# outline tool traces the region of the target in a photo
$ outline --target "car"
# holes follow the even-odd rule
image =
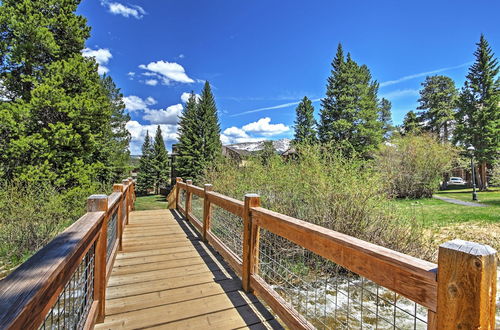
[[[451,177],[447,183],[447,185],[465,185],[466,183],[462,178],[458,177]]]

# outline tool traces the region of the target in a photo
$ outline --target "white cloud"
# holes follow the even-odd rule
[[[413,74],[405,76],[402,77],[395,80],[387,81],[380,83],[380,87],[383,87],[400,83],[401,82],[412,79],[426,76],[442,72],[460,68],[471,64],[473,62],[468,62],[455,66],[442,68],[430,71]]]
[[[173,82],[188,83],[192,83],[195,81],[186,75],[184,67],[177,63],[173,62],[168,62],[160,60],[156,62],[152,62],[146,65],[142,64],[138,67],[148,71],[142,74],[155,77],[161,80],[163,84],[167,85]]]
[[[120,15],[127,18],[129,17],[133,17],[137,19],[141,19],[146,13],[144,9],[140,6],[136,5],[124,5],[118,2],[111,2],[106,0],[102,0],[100,5],[107,7],[109,12],[115,15]]]
[[[290,130],[289,127],[281,123],[277,124],[270,124],[272,118],[266,117],[260,119],[256,122],[249,123],[241,128],[246,132],[250,132],[258,134],[258,135],[267,136],[279,135]]]
[[[143,119],[148,121],[153,124],[161,124],[176,125],[182,112],[183,107],[181,103],[167,107],[166,109],[155,110],[151,109],[145,109],[145,114],[143,117]]]
[[[184,92],[181,96],[181,101],[186,104],[189,99],[191,95],[191,93]],[[200,100],[200,96],[199,94],[195,94],[196,100],[198,101]]]
[[[290,130],[290,128],[283,124],[270,124],[271,119],[267,117],[266,118],[262,118],[255,122],[250,123],[240,128],[233,126],[225,129],[221,135],[221,142],[224,144],[228,144],[248,142],[256,142],[266,140],[266,137],[277,135],[281,134]]]
[[[128,74],[127,75],[131,77],[134,77],[135,76],[135,72],[128,72]]]
[[[127,122],[126,127],[131,134],[131,138],[130,149],[132,155],[141,154],[141,149],[147,130],[150,136],[154,137],[156,130],[158,125],[152,124],[142,124],[137,121],[132,121]],[[178,129],[177,125],[160,124],[165,143],[174,143],[178,141],[177,129]]]
[[[127,110],[131,111],[144,110],[148,109],[148,106],[155,105],[157,102],[154,98],[150,97],[143,99],[139,97],[134,95],[130,95],[130,96],[123,97],[123,100],[125,104]]]
[[[82,50],[82,55],[86,57],[92,57],[95,59],[99,66],[98,67],[98,72],[101,76],[102,75],[109,72],[109,69],[105,66],[109,61],[112,57],[112,55],[109,49],[98,49],[94,50],[89,48],[86,48]]]
[[[234,138],[244,138],[249,137],[247,133],[244,130],[234,126],[229,128],[228,128],[223,131],[223,134]]]
[[[146,80],[145,83],[146,85],[155,86],[158,84],[158,80],[154,79],[149,79],[151,80]]]
[[[229,117],[232,117],[241,116],[241,115],[259,112],[270,110],[285,108],[297,105],[302,101],[297,101],[295,102],[286,103],[274,106],[260,108],[246,111],[234,114]],[[321,100],[321,98],[319,98],[311,100],[313,103]]]
[[[185,55],[183,54],[179,54],[179,56],[178,56],[180,59],[185,58]]]
[[[393,100],[399,98],[409,96],[418,96],[419,94],[419,90],[417,89],[404,89],[402,90],[397,90],[382,94],[381,97],[385,97],[384,98]]]

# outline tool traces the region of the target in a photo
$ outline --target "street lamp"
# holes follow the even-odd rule
[[[471,145],[467,148],[468,153],[469,152],[471,158],[471,162],[472,180],[473,188],[472,199],[473,201],[477,201],[476,186],[475,174],[474,163],[473,161],[475,148]]]

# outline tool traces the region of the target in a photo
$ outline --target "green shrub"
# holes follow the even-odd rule
[[[296,160],[286,161],[279,157],[271,157],[265,165],[258,159],[251,159],[242,168],[228,162],[223,162],[205,175],[205,182],[213,184],[216,191],[241,200],[245,193],[259,193],[263,207],[381,245],[421,257],[428,257],[427,252],[422,248],[420,231],[411,218],[401,216],[390,204],[381,178],[366,161],[343,158],[340,154],[318,146],[300,146]]]
[[[86,187],[79,187],[64,191],[58,191],[53,186],[47,185],[20,183],[5,183],[0,185],[0,265],[4,264],[10,268],[23,262],[38,250],[45,245],[55,236],[85,213],[86,199],[92,194],[107,192],[104,186],[93,184]]]
[[[376,155],[375,167],[385,180],[388,193],[392,196],[400,198],[415,198],[432,197],[432,195],[439,187],[439,183],[443,178],[443,174],[450,170],[453,163],[458,154],[451,144],[438,142],[435,137],[426,134],[417,136],[411,135],[393,138],[389,144],[382,146]]]

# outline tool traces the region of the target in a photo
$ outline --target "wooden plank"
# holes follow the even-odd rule
[[[437,265],[385,248],[358,239],[323,227],[258,207],[260,208],[252,208],[252,220],[258,225],[348,269],[408,298],[431,310],[436,312],[437,302],[437,290],[436,271]]]
[[[105,323],[97,325],[95,329],[107,328],[142,328],[149,327],[171,322],[178,321],[198,316],[201,314],[208,314],[223,310],[232,309],[242,306],[248,305],[252,299],[240,292],[229,292],[211,296],[172,304],[168,304],[140,310],[111,315],[107,317]]]
[[[179,276],[174,278],[165,278],[144,282],[138,282],[117,286],[107,288],[107,297],[109,300],[159,291],[159,289],[164,290],[183,287],[187,287],[198,284],[215,282],[230,279],[223,271],[207,271],[195,274],[188,274],[184,276]]]
[[[124,251],[129,252],[147,251],[151,251],[159,249],[166,249],[187,246],[187,247],[192,246],[191,242],[187,240],[183,240],[185,241],[175,242],[164,242],[154,243],[146,245],[140,246],[142,245],[129,246],[125,244]]]
[[[206,193],[206,197],[209,201],[209,202],[214,204],[240,217],[243,217],[244,207],[244,203],[236,199],[229,197],[223,195],[212,191]]]
[[[196,265],[205,264],[204,260],[198,256],[194,256],[190,258],[177,259],[175,260],[160,261],[152,263],[140,264],[141,265],[136,264],[125,266],[120,266],[114,267],[112,272],[113,276],[147,272],[154,270],[157,270],[173,268]]]
[[[236,255],[228,248],[226,247],[224,243],[217,238],[212,232],[207,232],[207,238],[209,243],[223,258],[237,274],[241,276],[242,272],[242,260]]]
[[[118,299],[108,300],[106,308],[106,315],[109,316],[115,314],[122,313],[163,305],[176,303],[186,301],[194,300],[200,297],[216,295],[236,291],[241,290],[241,282],[234,280],[226,280],[218,282],[201,283],[189,286],[184,286],[179,288],[165,289],[157,286],[157,291],[143,294],[125,297]]]
[[[60,234],[8,276],[0,282],[0,328],[37,328],[45,316],[44,312],[52,306],[48,306],[49,297],[57,298],[64,285],[68,281],[81,258],[96,238],[101,227],[105,212],[92,212],[86,214]]]
[[[122,259],[116,259],[114,266],[115,268],[120,267],[134,265],[141,267],[141,264],[144,264],[160,262],[173,260],[189,258],[199,256],[204,256],[208,254],[204,253],[201,253],[197,251],[191,250],[182,252],[157,255],[134,258]]]
[[[85,330],[90,330],[94,329],[94,326],[96,322],[97,316],[97,312],[99,303],[98,301],[94,301],[92,304],[88,314],[88,316],[83,328]]]
[[[164,248],[153,250],[149,250],[129,252],[125,251],[121,253],[118,254],[116,258],[118,260],[125,259],[142,257],[149,256],[161,255],[171,253],[181,252],[188,251],[192,251],[194,250],[193,246],[185,245],[187,246],[180,246],[169,248]]]
[[[269,329],[282,329],[278,322],[272,319],[272,315],[259,303],[251,304],[238,307],[234,309],[229,309],[216,312],[205,315],[201,315],[178,321],[164,324],[152,327],[149,329],[235,329],[247,328],[254,329],[265,329],[268,324],[270,325]]]
[[[148,281],[165,278],[171,278],[175,277],[184,276],[188,274],[195,274],[203,272],[220,270],[217,264],[213,263],[203,264],[192,265],[173,268],[157,270],[145,272],[121,275],[116,275],[110,278],[108,283],[108,287],[117,286],[121,285],[128,284],[140,281]]]
[[[454,240],[442,244],[439,249],[438,262],[439,267],[438,282],[437,329],[495,329],[495,319],[497,267],[497,253],[491,246],[459,240]]]
[[[315,329],[315,327],[311,324],[300,314],[295,310],[291,304],[287,302],[274,290],[260,277],[256,275],[252,275],[250,279],[250,284],[255,293],[264,300],[279,317],[292,329]]]

